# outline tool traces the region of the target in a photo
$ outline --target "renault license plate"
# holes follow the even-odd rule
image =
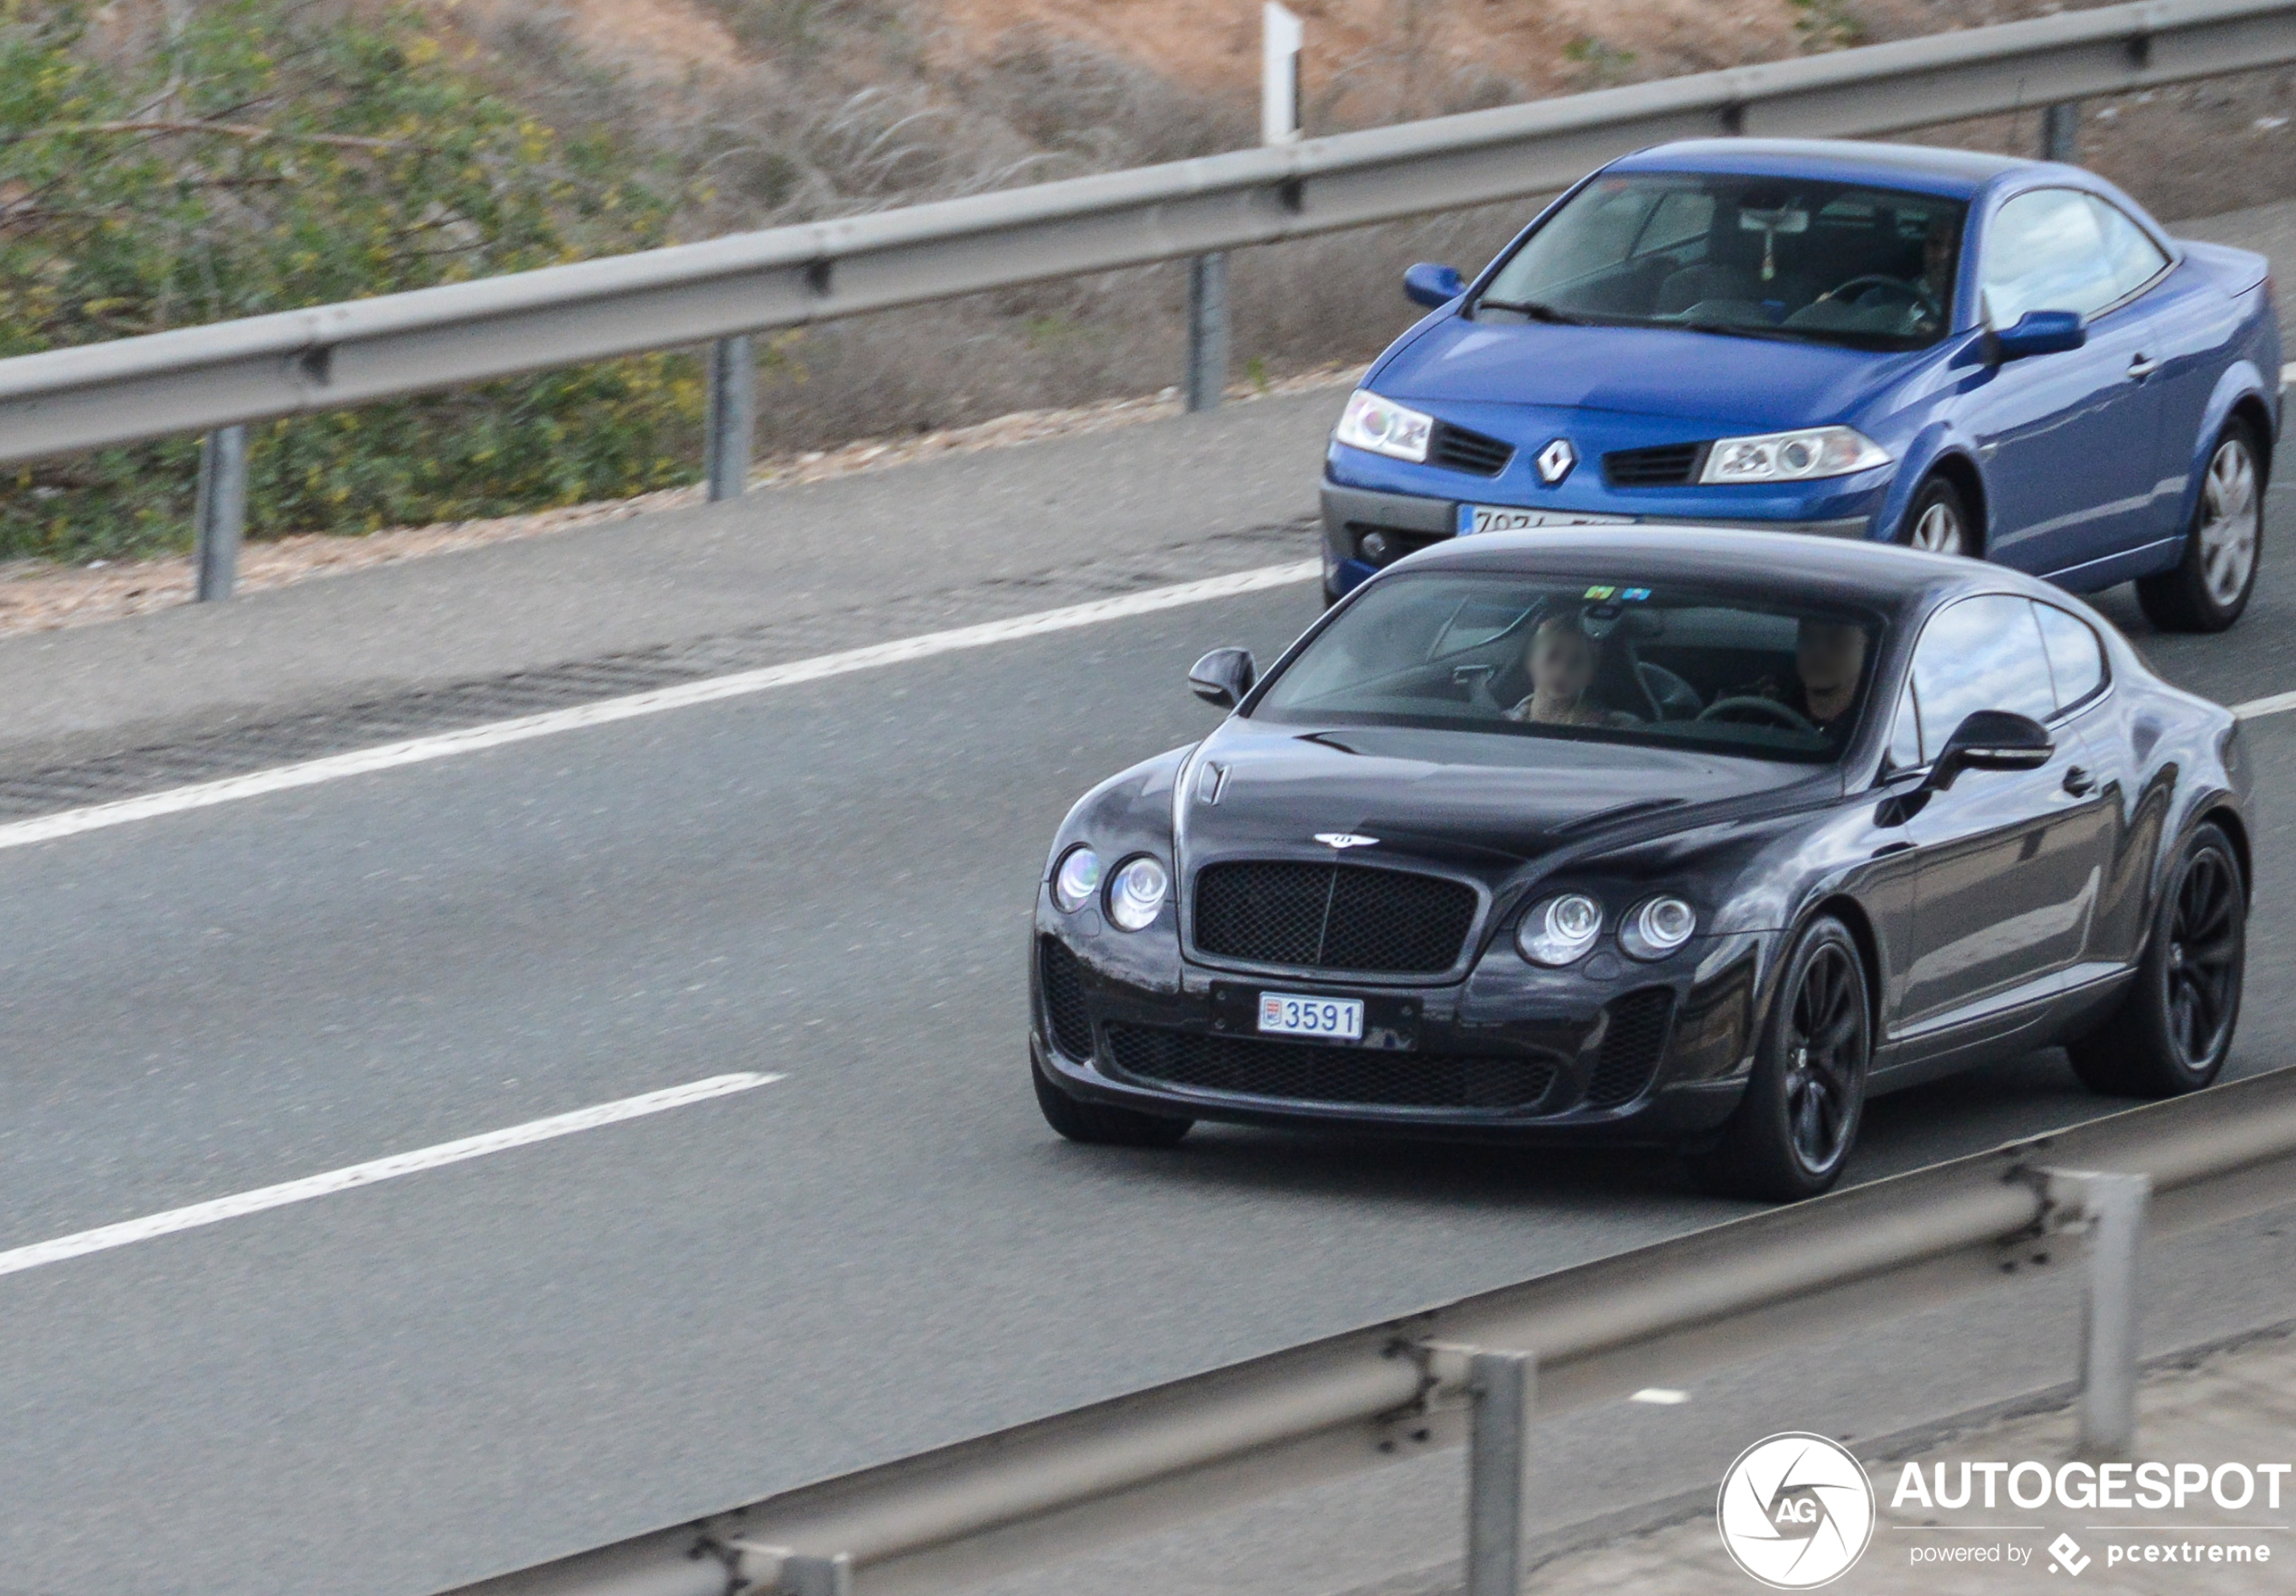
[[[1328,1037],[1358,1042],[1363,1036],[1364,1003],[1360,1000],[1335,999],[1269,991],[1260,993],[1257,1028],[1263,1034]]]
[[[1632,518],[1612,514],[1528,509],[1520,507],[1479,505],[1463,502],[1458,505],[1456,530],[1460,536],[1545,527],[1629,524]]]

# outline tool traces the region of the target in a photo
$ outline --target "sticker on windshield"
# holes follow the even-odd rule
[[[1608,600],[1616,596],[1618,590],[1614,586],[1590,586],[1583,595],[1584,599],[1590,601]]]
[[[1649,600],[1651,596],[1651,590],[1646,587],[1629,587],[1623,590],[1619,596],[1623,602],[1641,602]]]

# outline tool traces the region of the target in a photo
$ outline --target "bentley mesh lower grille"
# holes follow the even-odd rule
[[[1042,1000],[1052,1039],[1063,1054],[1081,1061],[1093,1056],[1093,1035],[1089,1014],[1085,1002],[1081,967],[1074,953],[1057,939],[1047,935],[1040,939],[1040,980]]]
[[[1444,1055],[1272,1042],[1111,1023],[1105,1031],[1115,1071],[1145,1083],[1291,1102],[1448,1109],[1520,1110],[1533,1107],[1548,1093],[1557,1072],[1554,1065],[1535,1059]]]
[[[1302,861],[1232,861],[1208,866],[1195,878],[1193,927],[1194,945],[1207,954],[1260,963],[1334,971],[1427,974],[1447,971],[1457,962],[1475,917],[1478,896],[1463,883],[1411,872]]]
[[[1651,989],[1628,994],[1611,1005],[1609,1026],[1590,1077],[1585,1101],[1588,1107],[1609,1108],[1630,1103],[1648,1088],[1661,1060],[1673,1012],[1673,994],[1666,989]]]

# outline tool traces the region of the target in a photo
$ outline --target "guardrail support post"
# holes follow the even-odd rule
[[[1536,1362],[1528,1353],[1478,1351],[1471,1355],[1468,1393],[1472,1403],[1467,1499],[1467,1539],[1464,1596],[1520,1596],[1521,1576],[1522,1503],[1529,1415]]]
[[[2078,159],[2078,137],[2081,117],[2081,104],[2077,100],[2048,105],[2044,110],[2039,153],[2040,159],[2067,164],[2076,164]]]
[[[1220,404],[1227,380],[1229,337],[1227,256],[1222,252],[1190,258],[1189,287],[1189,342],[1185,391],[1187,409],[1191,412],[1212,409]]]
[[[831,1557],[792,1555],[782,1560],[778,1596],[852,1596],[853,1586],[851,1555],[842,1553]]]
[[[195,494],[195,601],[203,602],[229,599],[234,587],[237,560],[243,534],[247,498],[247,428],[241,424],[212,430],[202,440]]]
[[[708,501],[716,502],[738,498],[745,492],[749,470],[756,415],[754,358],[750,335],[739,334],[714,341],[709,352],[704,474]]]
[[[2048,1170],[2047,1193],[2052,1204],[2071,1211],[2069,1226],[2087,1232],[2089,1249],[2087,1290],[2084,1314],[2077,1450],[2082,1457],[2124,1458],[2133,1445],[2140,1326],[2137,1277],[2139,1252],[2149,1204],[2150,1180],[2148,1176],[2082,1171]]]

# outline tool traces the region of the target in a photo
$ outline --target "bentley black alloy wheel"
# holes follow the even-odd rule
[[[1802,930],[1788,958],[1746,1095],[1713,1149],[1694,1158],[1694,1169],[1708,1187],[1724,1194],[1787,1202],[1816,1195],[1833,1185],[1849,1156],[1862,1116],[1871,1052],[1871,1014],[1864,964],[1853,937],[1840,920],[1822,915]]]
[[[2156,910],[2150,941],[2134,985],[2117,1009],[2092,1033],[2067,1044],[2068,1056],[2084,1084],[2108,1095],[2161,1098],[2196,1090],[2214,1081],[2228,1055],[2238,1014],[2244,973],[2246,891],[2237,856],[2217,825],[2197,827],[2176,861]]]

